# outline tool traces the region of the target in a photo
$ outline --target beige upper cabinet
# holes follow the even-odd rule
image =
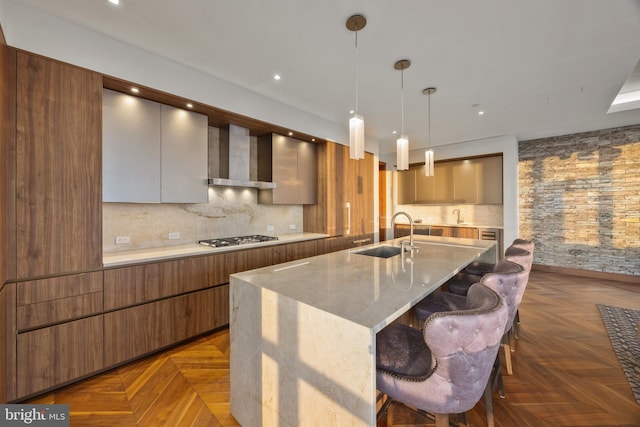
[[[317,148],[315,144],[276,134],[268,134],[258,138],[258,180],[274,182],[277,186],[275,189],[259,190],[259,203],[268,204],[315,204],[317,199]]]
[[[502,180],[502,155],[478,158],[439,162],[435,164],[434,177],[425,177],[423,165],[412,165],[408,171],[398,171],[398,204],[501,204],[503,191]]]
[[[103,202],[160,203],[206,203],[208,199],[207,185],[208,169],[207,151],[208,141],[208,120],[206,116],[136,97],[105,89],[103,93]]]

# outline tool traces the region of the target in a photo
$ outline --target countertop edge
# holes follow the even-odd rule
[[[162,261],[187,257],[197,255],[208,255],[254,248],[272,246],[303,241],[314,240],[330,237],[328,234],[314,233],[306,233],[304,232],[281,235],[277,236],[279,240],[225,247],[216,248],[200,245],[196,243],[185,245],[157,248],[149,248],[127,251],[107,253],[103,257],[103,268],[107,268],[130,265],[147,262]]]

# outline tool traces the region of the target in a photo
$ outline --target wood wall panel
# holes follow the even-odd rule
[[[1,79],[4,85],[4,93],[0,94],[3,121],[0,119],[0,128],[2,132],[0,136],[0,157],[3,157],[1,164],[3,182],[0,192],[4,192],[2,198],[4,202],[2,211],[0,214],[2,240],[5,244],[0,249],[3,253],[0,259],[3,279],[1,283],[16,278],[17,273],[16,234],[16,115],[16,87],[17,83],[16,60],[16,50],[3,47],[0,71],[3,75]]]
[[[21,334],[17,336],[17,396],[24,396],[56,386],[99,370],[103,368],[103,316],[100,315]]]
[[[317,144],[317,201],[315,205],[303,205],[303,226],[305,231],[327,234],[331,236],[342,234],[342,211],[338,209],[339,201],[343,199],[341,187],[338,186],[339,177],[337,172],[338,154],[342,155],[342,149],[338,149],[338,144],[330,142]]]
[[[101,105],[102,79],[99,74],[18,51],[17,67],[20,71],[17,78],[16,150],[17,168],[16,190],[17,232],[17,277],[22,278],[44,276],[61,273],[102,268],[101,149]]]

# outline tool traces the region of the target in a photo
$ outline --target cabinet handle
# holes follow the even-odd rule
[[[347,223],[346,234],[350,234],[351,215],[351,209],[350,202],[346,202],[347,216]]]
[[[369,242],[372,240],[370,238],[366,238],[366,239],[357,240],[353,241],[353,244],[356,244]]]

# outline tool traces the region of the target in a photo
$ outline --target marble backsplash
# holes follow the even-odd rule
[[[303,207],[299,205],[265,205],[257,203],[257,189],[222,187],[209,187],[209,203],[195,204],[148,204],[126,203],[103,203],[103,253],[109,253],[130,250],[174,246],[195,243],[201,239],[255,234],[276,235],[303,232]],[[128,235],[130,243],[116,244],[116,239]],[[169,239],[169,233],[180,233],[180,239]],[[271,232],[267,227],[274,227]]]
[[[456,224],[458,216],[453,210],[460,209],[460,220],[465,224],[476,226],[499,227],[503,227],[503,205],[468,205],[462,204],[460,205],[396,205],[396,211],[402,211],[406,212],[411,216],[413,220],[421,220],[426,224],[442,225],[449,224]],[[398,221],[406,221],[405,217],[399,217]]]

